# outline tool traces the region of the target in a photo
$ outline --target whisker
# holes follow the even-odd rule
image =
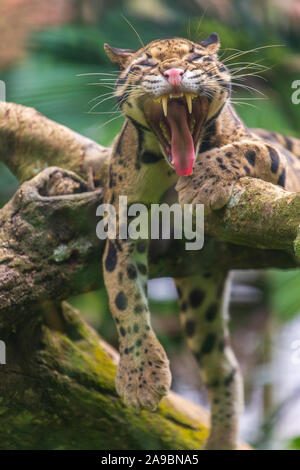
[[[233,77],[241,80],[244,80],[245,77],[254,77],[264,80],[265,82],[269,81],[264,77],[262,77],[262,76],[255,73],[247,73],[249,74],[233,75]]]
[[[209,5],[207,5],[199,21],[195,34],[195,36],[197,36],[201,25],[206,14],[209,7]]]
[[[263,96],[265,96],[265,94],[261,91],[249,85],[232,81],[230,82],[233,87],[238,87],[243,88],[249,91],[258,93],[259,94]],[[226,82],[225,82],[218,77],[217,76],[213,78],[218,82],[219,85],[226,85],[227,87],[228,83]],[[209,79],[208,83],[210,81]]]
[[[227,68],[229,68],[229,69],[233,66],[239,65],[243,65],[251,67],[253,66],[261,68],[268,68],[268,67],[264,65],[259,63],[260,62],[250,62],[243,61],[239,62],[236,62],[228,64]],[[262,60],[261,58],[260,61]]]
[[[256,109],[259,110],[259,108],[251,103],[244,102],[234,101],[236,102],[232,101],[230,102],[234,105],[247,105]]]
[[[235,53],[228,57],[224,60],[222,61],[225,63],[233,59],[241,56],[252,52],[256,52],[263,49],[274,47],[285,47],[282,45],[267,45],[265,46],[260,46],[256,48],[251,49],[246,51],[240,51]]]
[[[85,73],[77,74],[76,76],[78,77],[83,76],[98,75],[115,76],[116,76],[116,77],[120,75],[121,74],[117,72],[115,73],[98,72],[93,72],[91,73]]]
[[[121,15],[122,17],[132,29],[136,34],[136,35],[138,38],[143,48],[144,46],[144,44],[141,38],[141,37],[137,31],[127,18],[123,14]]]
[[[110,94],[111,93],[115,93],[115,87],[114,87],[110,85],[101,84],[103,85],[100,85],[104,88],[111,90]]]
[[[100,129],[104,127],[108,124],[115,120],[120,118],[123,117],[124,117],[122,113],[118,116],[116,116],[102,124],[102,125],[99,126],[99,130]]]
[[[236,67],[232,67],[234,68],[228,67],[228,68],[231,73],[235,73],[236,71],[249,70],[259,71],[262,73],[267,71],[271,69],[273,67],[261,66],[261,64],[252,64],[242,63],[240,64],[244,66]],[[236,64],[238,64],[237,62]]]
[[[108,96],[110,97],[107,97],[102,100],[94,105],[93,106],[90,111],[93,111],[96,107],[100,105],[104,102],[108,100],[113,98],[113,96]]]
[[[112,84],[116,83],[116,80],[114,79],[99,79],[98,82],[94,82],[92,83],[96,83],[100,84],[103,83]]]
[[[120,111],[109,111],[97,112],[87,111],[86,114],[98,114],[96,115],[100,114],[98,115],[103,114],[122,114],[122,112]]]
[[[105,85],[115,88],[115,82],[91,82],[88,84],[92,85],[96,85],[101,86],[101,85],[105,86]]]
[[[99,95],[96,97],[95,97],[88,101],[88,103],[90,103],[96,100],[97,99],[107,96],[114,97],[114,92],[109,92],[107,93],[106,93]]]
[[[232,86],[235,86],[246,89],[251,92],[260,94],[261,95],[265,97],[266,96],[262,91],[248,85],[243,84],[239,83],[232,82]]]
[[[190,41],[191,39],[191,20],[192,19],[188,18],[187,23],[187,36]]]
[[[269,97],[239,97],[238,100],[269,100]],[[234,97],[233,99],[235,99]]]
[[[236,67],[230,70],[230,74],[231,76],[236,75],[240,72],[245,71],[249,72],[250,73],[264,73],[269,69],[254,68],[246,66],[244,67]]]

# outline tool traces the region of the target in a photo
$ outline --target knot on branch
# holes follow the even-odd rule
[[[96,209],[102,198],[102,190],[87,192],[87,183],[73,172],[50,166],[31,180],[23,183],[12,199],[1,211],[0,232],[0,311],[8,313],[9,307],[16,311],[21,302],[29,303],[47,298],[78,294],[81,290],[98,287],[100,278],[100,264],[95,256],[101,252],[95,230],[96,224]]]

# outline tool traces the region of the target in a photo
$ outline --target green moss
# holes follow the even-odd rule
[[[234,207],[237,205],[238,205],[240,199],[244,192],[244,189],[234,188],[230,199],[227,205],[230,208]]]
[[[69,259],[73,253],[73,252],[77,252],[81,255],[86,255],[87,253],[93,246],[92,242],[87,241],[84,237],[79,237],[77,240],[68,244],[63,244],[56,248],[53,252],[52,259],[57,263],[61,263]]]
[[[8,410],[8,408],[6,407],[1,407],[0,410],[0,415],[1,415],[5,414]]]
[[[44,326],[42,330],[41,347],[27,365],[26,374],[17,375],[14,387],[14,401],[5,397],[6,383],[0,383],[1,420],[0,435],[1,448],[9,449],[104,449],[108,450],[163,449],[190,449],[201,448],[208,432],[205,427],[176,410],[168,399],[163,400],[156,412],[133,410],[125,406],[115,391],[115,378],[116,366],[102,347],[96,332],[83,322],[78,312],[64,301],[62,312],[65,328],[65,333],[51,330]]]
[[[297,261],[300,262],[300,227],[298,227],[297,235],[295,240],[294,241],[293,245],[294,249],[294,253]]]

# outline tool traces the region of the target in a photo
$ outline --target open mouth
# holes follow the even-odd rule
[[[208,102],[205,96],[198,95],[180,92],[161,96],[157,98],[148,101],[144,108],[145,118],[155,133],[160,143],[167,161],[179,176],[184,176],[191,175],[193,171],[193,167],[199,143],[199,138],[202,126],[205,121],[208,111]]]

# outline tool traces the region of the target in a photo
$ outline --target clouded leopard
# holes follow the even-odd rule
[[[200,43],[180,38],[156,40],[136,51],[111,47],[106,44],[105,49],[111,61],[119,67],[120,74],[115,84],[115,98],[126,119],[113,149],[105,195],[106,202],[114,203],[120,195],[127,195],[128,204],[139,202],[147,205],[160,202],[164,193],[175,184],[181,202],[203,203],[206,211],[218,210],[228,202],[233,185],[242,176],[252,176],[277,184],[288,190],[298,191],[300,187],[299,170],[300,140],[266,131],[248,129],[230,103],[231,77],[228,68],[218,59],[219,39],[215,32]],[[151,326],[147,297],[147,262],[148,240],[117,239],[107,241],[103,259],[104,277],[112,312],[119,335],[120,360],[116,378],[117,391],[126,404],[138,408],[154,409],[164,395],[168,393],[171,382],[168,359]],[[211,429],[206,449],[233,449],[237,447],[238,431],[238,417],[242,407],[242,381],[238,365],[230,345],[227,323],[227,273],[212,265],[210,271],[188,278],[175,279],[181,312],[180,316],[188,345],[199,364],[200,371],[209,393],[211,413]]]

